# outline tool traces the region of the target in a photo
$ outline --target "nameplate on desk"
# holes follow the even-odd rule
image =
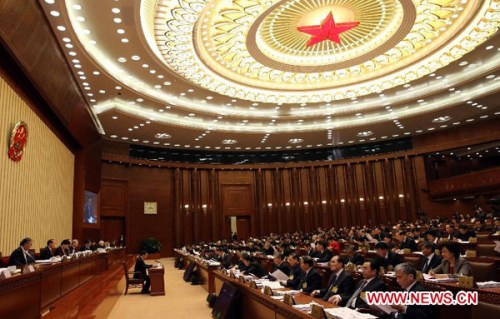
[[[473,285],[474,281],[472,276],[458,276],[458,282],[459,286],[461,286],[467,288],[473,288]]]
[[[273,296],[273,294],[272,289],[268,286],[264,286],[264,294],[269,296]]]
[[[35,270],[33,266],[32,265],[28,265],[23,268],[23,273],[28,273],[35,272]]]
[[[9,270],[2,270],[4,271],[0,272],[0,280],[3,279],[7,279],[11,277],[12,276]]]
[[[469,243],[477,243],[477,237],[470,237],[469,239]]]
[[[292,295],[287,293],[287,294],[284,295],[284,303],[287,304],[291,306],[295,305],[295,301]]]
[[[257,289],[257,285],[255,281],[250,281],[249,286],[250,288]]]
[[[314,304],[313,304],[311,308],[311,314],[314,318],[318,319],[322,319],[326,318],[326,314],[321,306]]]
[[[468,258],[475,258],[477,254],[475,250],[466,250],[465,257]]]
[[[407,248],[405,248],[404,250],[403,248],[403,253],[406,254],[410,254],[411,252],[411,250]]]

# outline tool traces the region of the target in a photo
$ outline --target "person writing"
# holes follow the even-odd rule
[[[150,286],[150,279],[147,273],[147,269],[151,268],[152,266],[153,265],[148,265],[145,261],[148,255],[147,251],[143,250],[137,258],[136,261],[134,268],[134,276],[132,276],[136,279],[143,279],[144,281],[144,286],[141,292],[141,294],[149,294]]]
[[[439,266],[430,270],[429,274],[437,278],[442,278],[449,277],[457,275],[468,276],[472,276],[472,270],[471,265],[468,260],[460,257],[460,247],[458,243],[454,242],[449,242],[442,245],[442,256],[443,260]]]

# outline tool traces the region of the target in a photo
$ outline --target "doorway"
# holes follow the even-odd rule
[[[250,237],[251,229],[250,216],[228,216],[226,219],[226,232],[228,238],[232,238],[232,234],[236,234],[238,240],[246,240]]]

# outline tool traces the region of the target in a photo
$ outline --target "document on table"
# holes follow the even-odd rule
[[[262,280],[261,283],[263,286],[267,286],[271,288],[272,289],[281,289],[284,287],[278,282],[280,281],[274,281]]]
[[[270,273],[270,275],[278,280],[285,280],[285,281],[289,279],[289,276],[288,276],[280,270],[278,269],[272,273]]]
[[[326,314],[328,319],[376,319],[377,317],[370,314],[357,312],[356,310],[348,308],[342,307],[339,307],[335,308],[325,308],[324,310]]]
[[[369,309],[371,309],[384,312],[385,314],[389,314],[393,312],[397,312],[397,309],[392,308],[390,305],[378,305],[372,304],[368,306],[371,308]]]

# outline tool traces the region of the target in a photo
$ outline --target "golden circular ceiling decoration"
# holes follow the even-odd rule
[[[156,8],[154,34],[157,46],[154,51],[159,52],[165,63],[170,69],[198,86],[227,96],[259,102],[276,103],[308,103],[327,102],[360,96],[378,92],[407,83],[433,72],[458,59],[494,34],[498,27],[498,21],[489,12],[499,12],[495,1],[433,0],[426,1],[412,0],[391,1],[387,0],[356,1],[352,0],[281,0],[277,1],[241,0],[206,1],[200,0],[161,1]],[[307,48],[308,35],[297,30],[305,25],[325,23],[320,17],[329,11],[339,24],[359,22],[359,26],[339,35],[340,44],[329,41],[322,41]]]
[[[305,73],[312,72],[333,71],[358,64],[376,57],[392,48],[403,39],[413,27],[416,15],[415,8],[411,0],[391,1],[387,0],[362,2],[354,0],[343,0],[327,2],[323,0],[280,1],[258,17],[249,30],[246,46],[252,57],[262,64],[279,70]],[[331,13],[336,23],[350,23],[354,21],[360,25],[341,34],[339,43],[332,41],[323,41],[314,45],[308,45],[310,37],[298,29],[301,27],[315,25]],[[289,26],[299,26],[294,28]]]

